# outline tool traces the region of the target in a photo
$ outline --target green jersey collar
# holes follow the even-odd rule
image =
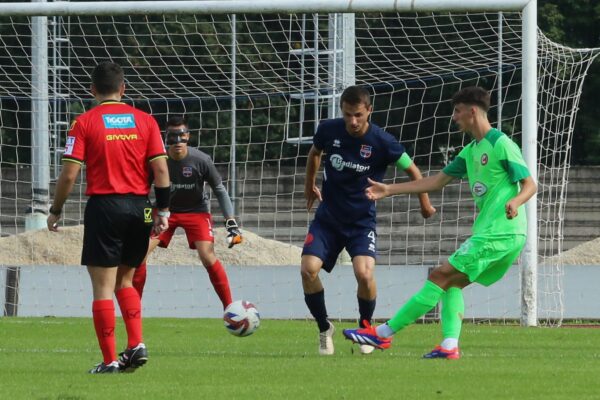
[[[493,147],[497,141],[503,134],[502,132],[495,128],[491,128],[486,134],[482,140],[487,140],[492,146]]]

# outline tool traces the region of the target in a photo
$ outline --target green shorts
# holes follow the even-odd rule
[[[489,286],[502,278],[518,257],[526,242],[526,235],[474,235],[465,241],[455,253],[451,255],[448,261],[453,267],[467,275],[470,281],[479,283],[485,286]]]

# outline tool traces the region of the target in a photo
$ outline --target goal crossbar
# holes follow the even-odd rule
[[[0,4],[0,15],[27,16],[108,15],[141,15],[187,13],[204,14],[259,13],[343,13],[366,12],[412,12],[435,11],[521,11],[533,0],[471,0],[459,1],[437,0],[307,0],[300,2],[293,0],[226,0],[210,0],[208,1],[118,1],[94,2],[54,2],[16,3]]]

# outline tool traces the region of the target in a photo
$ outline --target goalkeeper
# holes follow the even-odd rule
[[[148,257],[157,246],[167,248],[176,229],[181,226],[185,231],[190,249],[196,249],[203,265],[207,271],[212,285],[224,308],[232,302],[232,296],[225,268],[215,255],[213,229],[208,197],[204,190],[205,182],[211,187],[217,198],[225,220],[225,226],[228,232],[227,240],[230,248],[242,242],[242,235],[234,217],[232,203],[214,163],[208,155],[195,148],[187,147],[190,136],[187,120],[182,116],[172,116],[166,124],[166,141],[171,185],[169,229],[158,236],[151,236],[147,255],[143,262],[136,270],[133,280],[133,284],[141,298],[146,279],[146,264]]]
[[[443,342],[423,357],[428,358],[460,359],[458,343],[464,310],[462,289],[474,282],[488,286],[501,279],[519,255],[526,242],[527,221],[523,206],[535,193],[537,188],[518,147],[508,136],[491,126],[486,115],[490,105],[490,96],[484,89],[477,87],[467,87],[456,93],[452,100],[454,108],[453,119],[461,131],[469,134],[473,139],[442,172],[417,182],[387,185],[372,181],[366,191],[367,197],[374,200],[397,194],[430,192],[441,189],[455,178],[467,178],[479,213],[473,227],[473,235],[446,261],[432,271],[422,289],[411,298],[385,325],[355,330],[344,330],[344,336],[356,343],[369,343],[381,349],[389,348],[391,336],[407,326],[441,302]]]

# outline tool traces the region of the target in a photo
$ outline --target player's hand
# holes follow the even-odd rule
[[[365,189],[365,193],[366,197],[370,200],[378,200],[384,198],[388,196],[387,189],[387,185],[380,182],[375,181],[369,178],[368,177],[368,182],[370,186]]]
[[[309,210],[310,211],[313,205],[315,200],[318,199],[321,203],[322,201],[322,196],[319,188],[318,187],[313,185],[312,187],[305,187],[305,191],[304,195],[307,202],[307,210]]]
[[[154,235],[158,236],[159,235],[167,230],[169,226],[168,219],[167,217],[163,217],[156,215],[154,218],[154,222],[153,231]]]
[[[225,220],[225,226],[228,232],[226,239],[229,248],[231,248],[235,245],[242,243],[243,239],[241,231],[238,226],[236,221],[232,218]]]
[[[57,232],[58,230],[58,222],[60,219],[60,215],[55,215],[51,213],[50,212],[47,218],[47,226],[49,230],[50,231]]]
[[[511,219],[515,218],[518,214],[518,208],[519,206],[516,200],[514,200],[514,199],[505,204],[505,210],[507,219]]]
[[[437,211],[435,207],[434,208],[431,204],[421,205],[421,213],[424,219],[425,217],[425,219],[429,218],[434,215]]]

